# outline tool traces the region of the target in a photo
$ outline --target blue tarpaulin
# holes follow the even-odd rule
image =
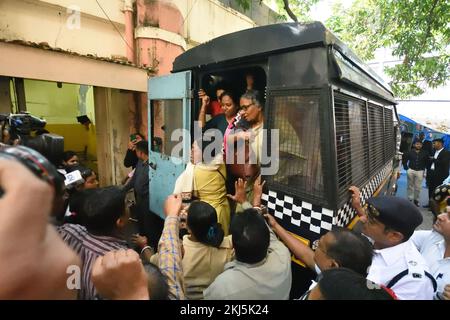
[[[433,129],[422,124],[403,115],[399,114],[401,125],[401,132],[407,132],[411,133],[415,136],[421,132],[425,133],[425,139],[430,140],[437,138],[442,138],[444,141],[444,148],[450,151],[450,135]]]

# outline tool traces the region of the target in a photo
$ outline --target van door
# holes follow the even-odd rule
[[[172,194],[177,177],[182,173],[189,158],[190,142],[190,137],[189,133],[190,129],[191,77],[191,72],[187,71],[149,79],[148,94],[149,103],[148,122],[148,136],[151,143],[149,147],[149,170],[150,210],[164,218],[163,206],[164,202],[168,195]]]

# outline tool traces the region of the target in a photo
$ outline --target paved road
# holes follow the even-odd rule
[[[423,223],[417,228],[420,230],[428,230],[432,228],[433,222],[433,215],[427,208],[423,208],[422,206],[428,203],[428,190],[425,184],[425,179],[424,179],[420,196],[420,203],[421,207],[418,209],[422,212],[423,218]],[[398,187],[397,196],[402,197],[407,199],[407,183],[406,172],[402,169],[401,175],[398,181]]]

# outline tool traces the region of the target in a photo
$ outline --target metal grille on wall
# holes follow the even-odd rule
[[[352,185],[363,186],[375,174],[377,174],[393,156],[395,151],[395,144],[392,107],[385,107],[376,105],[350,96],[335,92],[334,95],[334,107],[336,127],[337,166],[338,172],[338,198],[342,199],[346,198],[348,191],[348,187]]]

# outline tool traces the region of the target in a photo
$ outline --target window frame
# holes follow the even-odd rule
[[[393,124],[395,119],[395,113],[393,104],[387,103],[382,103],[343,89],[336,86],[332,86],[330,92],[332,98],[331,103],[332,113],[334,118],[333,125],[333,138],[335,142],[334,153],[335,170],[336,178],[335,191],[337,199],[337,206],[338,208],[345,204],[349,199],[343,196],[345,193],[340,189],[337,181],[339,180],[337,166],[338,168],[337,157],[338,157],[336,141],[336,130],[335,107],[335,94],[339,94],[341,98],[347,96],[352,100],[356,100],[365,104],[366,114],[366,119],[367,137],[368,143],[365,149],[370,159],[373,159],[372,151],[370,147],[372,135],[371,136],[370,116],[369,107],[381,108],[383,123],[382,122],[384,136],[389,133],[394,133],[394,125],[391,132],[387,130],[386,113],[387,109],[391,110]],[[374,169],[371,165],[372,160],[369,161],[369,166],[366,168],[367,178],[356,186],[360,187],[364,186],[368,183],[391,161],[395,160],[395,142],[393,143],[394,149],[389,155],[386,145],[389,141],[383,140],[382,160],[382,164],[375,168]],[[395,136],[390,137],[395,141]]]
[[[274,129],[275,114],[276,110],[275,102],[275,98],[281,97],[296,96],[300,97],[305,96],[314,96],[318,97],[318,122],[320,133],[320,142],[319,142],[321,157],[321,166],[323,178],[323,190],[318,194],[313,194],[301,189],[293,189],[288,186],[276,182],[270,179],[265,178],[269,183],[269,189],[276,192],[281,192],[317,206],[329,208],[335,208],[335,199],[333,189],[334,184],[333,166],[329,165],[333,159],[333,155],[329,140],[333,133],[333,126],[325,124],[332,124],[333,118],[329,108],[330,104],[329,86],[321,88],[311,89],[268,90],[265,108],[265,115],[264,128]],[[271,133],[270,129],[267,135],[268,145],[271,145]]]

